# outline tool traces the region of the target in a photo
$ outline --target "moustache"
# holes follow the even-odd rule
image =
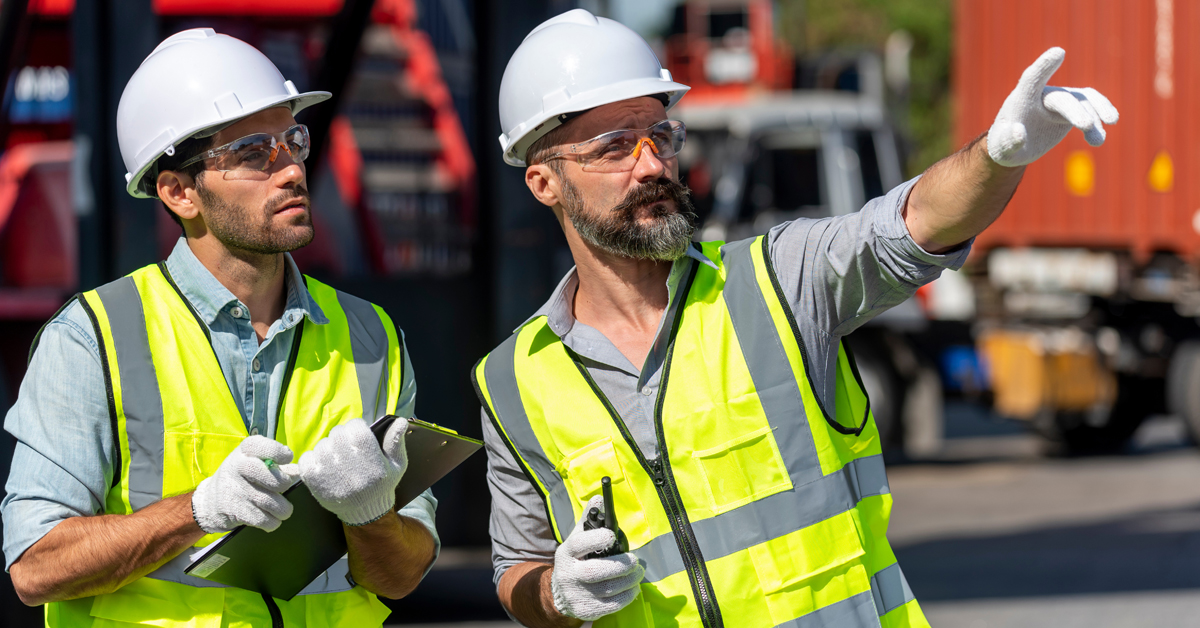
[[[666,178],[660,178],[642,183],[628,193],[625,198],[612,209],[611,213],[627,220],[635,219],[637,210],[645,206],[667,200],[674,201],[676,211],[690,211],[690,188],[676,181]],[[662,217],[671,212],[664,206],[652,207],[652,213],[654,217]]]
[[[306,187],[300,186],[282,192],[268,201],[266,205],[266,213],[269,215],[273,214],[282,206],[298,198],[302,198],[311,203],[310,194]]]

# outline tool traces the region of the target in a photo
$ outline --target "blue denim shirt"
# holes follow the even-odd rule
[[[47,323],[19,391],[18,399],[6,417],[4,427],[17,441],[0,515],[3,519],[3,549],[7,568],[58,523],[69,517],[102,514],[106,494],[113,478],[114,445],[103,373],[94,328],[80,305],[73,303]],[[177,285],[210,329],[213,348],[249,433],[273,436],[282,382],[296,327],[306,316],[312,324],[327,325],[329,321],[311,297],[293,260],[287,254],[286,303],[283,316],[272,324],[263,342],[259,344],[246,307],[201,264],[182,237],[165,263]],[[427,491],[399,512],[424,524],[433,536],[437,550],[441,549],[434,522],[437,500]],[[396,414],[413,417],[416,386],[410,359],[405,349],[402,387]]]

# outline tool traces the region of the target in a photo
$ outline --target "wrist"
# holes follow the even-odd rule
[[[554,598],[553,587],[553,566],[540,573],[540,586],[542,607],[547,617],[555,620],[557,625],[566,628],[576,628],[584,624],[582,620],[566,615],[558,609]]]
[[[395,497],[394,490],[390,490],[385,493],[371,496],[356,505],[352,511],[337,515],[344,524],[351,527],[361,527],[379,522],[389,514],[395,512]]]

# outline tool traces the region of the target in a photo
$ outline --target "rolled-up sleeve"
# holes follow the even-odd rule
[[[492,500],[489,530],[492,541],[492,560],[494,572],[494,583],[498,584],[504,573],[514,565],[524,562],[552,563],[558,544],[549,522],[544,502],[523,471],[483,409],[482,413],[483,437],[488,458],[487,478]]]
[[[837,341],[872,318],[912,297],[919,288],[937,278],[944,269],[958,269],[965,263],[972,242],[967,242],[946,254],[932,254],[922,249],[909,234],[903,215],[908,196],[920,176],[897,186],[884,196],[871,200],[858,213],[822,219],[799,219],[776,226],[768,234],[770,256],[785,297],[788,301],[803,339],[817,365],[824,365],[825,369],[811,375],[819,380],[825,372],[833,372]],[[828,394],[833,381],[819,381],[816,389]]]
[[[19,391],[17,401],[7,414],[4,427],[17,441],[0,513],[3,519],[5,570],[63,519],[103,512],[105,496],[113,477],[114,460],[112,428],[99,352],[91,325],[83,309],[75,302],[45,326]]]
[[[430,489],[426,489],[423,493],[399,510],[397,514],[416,520],[427,528],[434,541],[434,560],[430,565],[430,570],[440,554],[441,543],[436,527],[436,510],[438,502]],[[401,390],[396,407],[396,415],[402,417],[415,417],[417,387],[412,362],[406,347],[403,343],[404,331],[397,329],[403,346],[403,375],[401,383]]]

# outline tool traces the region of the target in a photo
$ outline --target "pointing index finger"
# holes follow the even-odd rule
[[[1033,99],[1039,99],[1050,78],[1062,64],[1065,57],[1065,50],[1060,47],[1052,47],[1041,55],[1038,59],[1023,72],[1017,89]]]

